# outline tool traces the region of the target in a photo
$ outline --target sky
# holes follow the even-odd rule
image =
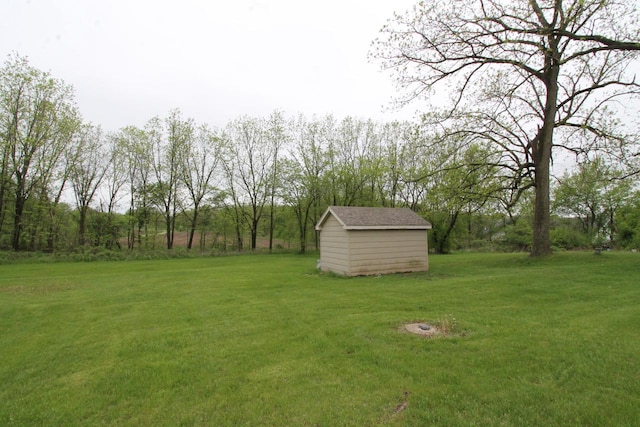
[[[383,121],[414,118],[416,106],[393,109],[395,86],[389,74],[380,70],[380,64],[368,59],[371,43],[392,14],[410,9],[417,0],[210,0],[1,0],[0,55],[3,64],[12,51],[28,58],[31,65],[73,85],[77,104],[84,120],[112,132],[129,125],[141,126],[154,116],[166,117],[171,109],[179,108],[185,117],[220,128],[240,116],[266,117],[277,108],[289,116],[303,114],[307,116],[332,114],[338,119],[351,116]]]

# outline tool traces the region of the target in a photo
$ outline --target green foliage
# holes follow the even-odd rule
[[[640,386],[636,363],[640,342],[637,332],[640,291],[637,285],[639,254],[607,252],[596,258],[590,253],[565,253],[535,260],[521,254],[470,254],[432,257],[430,273],[348,278],[317,274],[314,256],[279,255],[180,259],[130,262],[3,265],[0,280],[0,402],[0,424],[7,425],[601,425],[633,425],[640,416]],[[448,337],[424,338],[401,331],[404,323],[432,322],[454,332]]]
[[[476,144],[467,144],[461,141],[456,141],[451,144],[432,144],[429,148],[429,157],[423,163],[425,169],[421,171],[423,184],[426,189],[425,201],[420,205],[420,209],[427,218],[431,220],[434,228],[432,234],[433,242],[432,247],[439,253],[446,253],[450,251],[458,226],[458,221],[461,216],[481,212],[492,198],[496,198],[501,191],[491,159],[492,154],[481,146]]]
[[[615,212],[626,203],[631,187],[631,181],[619,179],[620,171],[610,165],[606,164],[602,159],[597,158],[592,161],[579,165],[575,171],[567,172],[561,177],[555,191],[554,206],[555,211],[562,215],[576,217],[580,222],[583,233],[587,238],[611,244],[615,239],[616,225],[614,221]]]
[[[25,248],[34,249],[37,240],[47,240],[42,233],[33,233],[40,225],[39,218],[34,221],[26,221],[26,205],[36,203],[38,208],[43,207],[40,202],[47,201],[58,204],[62,189],[58,187],[59,179],[56,173],[65,155],[66,148],[79,128],[80,118],[74,100],[73,88],[61,80],[55,79],[48,73],[31,66],[26,58],[13,53],[5,62],[0,72],[0,227],[4,217],[10,213],[13,220],[11,232],[11,246],[15,251]],[[11,208],[7,204],[9,191],[13,192]],[[26,236],[28,226],[33,234]],[[44,208],[41,216],[46,216]]]
[[[623,247],[631,249],[640,249],[640,192],[636,192],[630,199],[630,202],[616,211],[616,220],[618,231],[618,243]]]
[[[568,250],[590,248],[591,246],[591,242],[588,237],[582,232],[573,228],[567,227],[556,227],[551,230],[551,236],[552,246],[556,248],[560,248]]]
[[[108,249],[112,249],[121,248],[119,240],[126,230],[127,223],[126,216],[112,213],[108,213],[93,211],[89,217],[87,227],[88,232],[92,246],[101,247]]]
[[[505,227],[503,244],[505,245],[505,249],[509,250],[524,251],[529,251],[532,243],[532,226],[530,220],[522,218],[513,223]]]

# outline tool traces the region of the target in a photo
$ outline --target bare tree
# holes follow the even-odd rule
[[[384,28],[373,55],[382,61],[383,66],[394,71],[398,83],[408,93],[403,102],[447,91],[451,94],[450,104],[431,116],[442,137],[465,138],[470,142],[487,144],[503,155],[498,165],[506,171],[517,196],[528,188],[535,187],[535,200],[532,256],[550,254],[550,175],[553,153],[560,148],[580,156],[587,156],[590,152],[599,151],[621,158],[637,156],[637,135],[618,120],[624,112],[615,104],[639,94],[640,88],[629,68],[640,49],[640,21],[634,0],[601,1],[597,0],[466,0],[453,2],[438,0],[432,2],[421,2],[405,15],[398,15]]]

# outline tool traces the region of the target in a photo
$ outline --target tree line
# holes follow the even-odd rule
[[[107,133],[98,125],[84,122],[75,104],[72,86],[30,65],[27,59],[16,54],[9,56],[0,72],[0,249],[40,251],[64,251],[88,247],[145,249],[157,246],[159,234],[166,249],[174,248],[176,232],[187,233],[186,248],[235,250],[256,249],[260,238],[266,239],[269,250],[285,242],[303,252],[319,245],[313,226],[329,205],[351,205],[411,208],[433,223],[431,247],[439,253],[458,248],[501,247],[529,250],[533,234],[532,197],[525,191],[533,177],[522,175],[517,186],[501,165],[505,153],[475,138],[440,138],[430,122],[380,122],[352,117],[288,117],[276,110],[267,117],[238,117],[219,130],[186,117],[176,108],[163,117],[152,117],[143,127],[129,126]],[[584,247],[605,243],[629,246],[640,244],[640,209],[637,189],[622,169],[600,156],[567,172],[556,181],[553,204],[555,244],[566,247]]]

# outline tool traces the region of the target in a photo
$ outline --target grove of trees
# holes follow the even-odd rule
[[[413,11],[390,22],[375,54],[396,72],[401,84],[411,91],[409,98],[420,97],[449,80],[454,96],[448,106],[426,112],[420,121],[379,122],[355,117],[288,117],[276,110],[267,117],[238,117],[219,130],[185,117],[178,108],[161,117],[151,117],[143,127],[129,126],[110,133],[81,119],[71,86],[36,68],[18,54],[10,55],[0,70],[0,250],[53,252],[92,248],[134,251],[177,247],[176,236],[184,236],[183,247],[205,251],[291,248],[303,252],[318,247],[314,225],[328,205],[409,207],[433,223],[430,247],[439,254],[461,249],[522,250],[543,256],[554,247],[572,249],[607,245],[630,248],[640,248],[640,202],[637,118],[618,103],[638,94],[639,86],[627,69],[639,47],[637,23],[626,19],[631,4],[585,0],[574,1],[469,1],[420,3]],[[576,165],[552,174],[553,152],[567,150]]]

